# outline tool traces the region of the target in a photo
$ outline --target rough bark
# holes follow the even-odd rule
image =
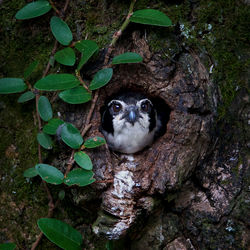
[[[98,181],[89,187],[66,190],[66,197],[55,213],[56,218],[66,221],[82,233],[85,249],[104,249],[107,239],[120,239],[108,242],[113,244],[115,249],[247,249],[249,242],[249,152],[249,97],[245,86],[248,76],[243,72],[237,73],[245,64],[233,61],[237,54],[240,62],[248,57],[246,10],[250,8],[248,1],[231,1],[240,14],[231,16],[232,6],[220,0],[221,12],[217,13],[213,3],[209,1],[172,1],[167,5],[153,1],[138,1],[138,8],[158,8],[166,12],[175,21],[175,27],[170,30],[156,29],[147,29],[143,26],[131,25],[119,41],[112,55],[128,51],[134,51],[142,55],[145,60],[140,64],[115,66],[113,80],[102,89],[92,119],[92,127],[86,137],[99,134],[100,115],[99,110],[106,98],[122,88],[128,88],[141,91],[153,97],[160,97],[171,109],[170,119],[167,125],[167,132],[152,145],[140,153],[133,155],[112,154],[105,146],[87,152],[93,160],[95,176]],[[36,137],[31,105],[13,105],[13,97],[1,97],[0,105],[1,159],[1,214],[0,218],[1,242],[14,241],[20,249],[29,249],[39,232],[35,221],[47,214],[47,200],[40,183],[40,178],[24,179],[22,175],[24,170],[37,164]],[[40,18],[33,22],[16,23],[13,19],[13,15],[24,3],[0,1],[0,9],[6,18],[1,20],[3,38],[0,42],[5,48],[1,52],[1,77],[22,77],[23,65],[28,65],[31,61],[31,52],[38,56],[45,65],[54,38],[47,31],[49,18]],[[128,5],[123,1],[71,1],[69,17],[67,21],[74,30],[75,38],[81,39],[88,34],[89,38],[98,40],[100,46],[106,47],[110,40],[112,33],[118,29],[122,18],[117,13],[126,13]],[[57,99],[53,106],[64,120],[74,123],[79,129],[85,123],[89,105],[64,105]],[[42,159],[64,171],[71,151],[62,144],[50,154],[44,153]],[[100,61],[93,61],[84,68],[83,76],[87,78],[93,75],[102,64],[105,50],[99,53]],[[55,246],[43,240],[40,249],[55,249]],[[224,28],[226,44],[219,40],[222,25]],[[232,85],[229,76],[235,75],[232,81],[241,82],[241,85]],[[57,197],[58,189],[51,187],[53,197]],[[232,27],[241,33],[238,38],[234,35]],[[208,29],[208,20],[213,24],[213,30]],[[36,72],[33,81],[39,79],[40,75]],[[188,31],[182,29],[182,24],[189,27]],[[228,82],[223,85],[223,76]],[[42,40],[38,35],[43,32]],[[230,23],[235,17],[236,23]],[[192,26],[200,28],[192,30]],[[214,74],[213,67],[218,71]],[[56,66],[55,71],[61,68]]]
[[[216,89],[209,80],[208,74],[197,56],[193,54],[182,53],[179,57],[179,62],[173,63],[161,59],[159,55],[151,53],[145,39],[141,38],[138,32],[133,34],[132,44],[121,44],[119,48],[114,51],[114,55],[122,53],[129,45],[129,50],[139,53],[145,58],[144,63],[139,65],[124,65],[116,67],[113,80],[102,92],[97,113],[95,125],[99,123],[100,117],[98,110],[108,96],[124,88],[140,90],[154,97],[160,97],[171,107],[170,119],[167,125],[167,132],[150,147],[142,152],[134,155],[111,155],[111,159],[99,156],[99,152],[93,155],[93,159],[106,159],[106,166],[112,163],[112,176],[101,173],[107,179],[114,179],[114,183],[102,195],[102,209],[116,218],[112,225],[103,225],[103,214],[94,225],[94,231],[98,234],[103,234],[112,239],[116,239],[125,234],[127,230],[136,219],[141,210],[147,205],[147,198],[155,194],[162,194],[169,190],[175,190],[181,187],[183,182],[191,175],[194,169],[204,158],[211,142],[211,130],[213,122],[213,114],[217,107],[213,100],[218,99]],[[185,74],[186,66],[183,62],[188,61],[188,67],[192,74]],[[99,161],[95,163],[96,169],[102,169]],[[97,126],[92,133],[97,134]]]

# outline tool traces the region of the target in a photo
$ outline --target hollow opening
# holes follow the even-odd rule
[[[153,142],[166,133],[167,126],[170,116],[171,109],[162,98],[148,94],[138,89],[123,88],[106,98],[104,104],[100,109],[101,119],[101,125],[100,130],[103,134],[110,148],[114,151],[125,153],[136,153],[141,151],[146,147],[152,145]]]

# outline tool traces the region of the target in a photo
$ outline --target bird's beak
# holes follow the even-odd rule
[[[138,111],[137,107],[133,106],[129,106],[131,107],[128,107],[127,112],[125,114],[123,118],[126,118],[127,121],[134,125],[134,124],[138,117]]]
[[[135,122],[136,118],[136,114],[134,110],[130,110],[132,111],[129,111],[128,118],[129,122],[131,122],[133,124]]]

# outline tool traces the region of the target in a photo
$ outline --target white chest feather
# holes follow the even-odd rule
[[[146,146],[151,144],[153,142],[154,136],[154,130],[150,132],[149,131],[149,122],[147,117],[146,116],[141,118],[133,125],[123,119],[119,119],[119,117],[113,120],[114,134],[110,134],[106,135],[106,138],[109,145],[112,149],[120,152],[127,153],[134,153],[141,150]]]

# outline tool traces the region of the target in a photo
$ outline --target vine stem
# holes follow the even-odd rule
[[[90,93],[91,93],[91,89],[90,91],[88,87],[86,84],[83,80],[81,76],[79,71],[77,69],[75,72],[76,76],[84,88]]]
[[[124,30],[125,30],[128,25],[130,21],[130,18],[133,14],[133,9],[136,2],[136,0],[132,0],[130,4],[129,11],[127,16],[125,20],[120,29],[116,32],[115,33],[113,36],[113,38],[111,42],[110,47],[114,47],[117,41],[122,34]]]
[[[60,16],[61,15],[60,11],[56,8],[52,0],[49,0],[49,2],[54,11]]]
[[[36,112],[38,123],[38,128],[40,133],[42,130],[42,125],[40,116],[38,110],[38,103],[40,96],[40,92],[36,90],[35,89],[36,101]],[[38,153],[39,163],[42,163],[41,148],[40,144],[38,142]],[[56,40],[53,47],[53,48],[51,52],[51,56],[53,56],[54,55],[56,51],[58,46],[58,42]],[[48,74],[51,64],[50,66],[50,62],[48,62],[46,68],[43,73],[42,77],[44,77]]]
[[[130,17],[131,17],[133,13],[133,9],[136,2],[136,0],[132,0],[130,4],[129,11],[127,16],[124,22],[119,30],[114,34],[111,42],[108,49],[108,53],[106,54],[104,64],[104,68],[107,65],[114,46],[128,25],[130,21]],[[94,97],[92,100],[91,106],[87,117],[85,125],[81,128],[81,136],[83,137],[92,126],[91,122],[91,118],[95,108],[99,95],[99,88],[95,93]],[[45,181],[43,181],[44,186],[48,196],[49,202],[49,209],[47,217],[49,218],[53,216],[54,209],[56,208],[60,200],[58,199],[54,205],[52,194],[51,194]],[[66,0],[62,13],[56,8],[52,0],[49,1],[52,7],[59,16],[65,13],[69,4],[70,0]],[[65,177],[69,171],[70,171],[74,163],[74,156],[75,150],[72,150],[68,165],[65,173]],[[40,132],[42,128],[41,121],[38,111],[38,101],[40,96],[39,91],[36,95],[36,105],[38,124],[39,130]],[[41,232],[32,246],[31,250],[35,250],[39,244],[44,234]],[[48,74],[50,67],[50,63],[49,61],[42,76],[44,77]],[[50,56],[53,56],[57,49],[58,43],[56,40]],[[38,148],[39,160],[40,164],[42,162],[41,151],[41,147],[38,143]],[[84,87],[89,91],[88,87],[86,86],[81,77],[79,73],[79,77],[78,78]],[[114,180],[101,180],[97,183],[112,183]]]
[[[42,180],[44,187],[47,193],[49,202],[48,204],[49,208],[47,216],[47,218],[51,218],[53,216],[54,210],[58,205],[60,201],[59,199],[57,200],[55,204],[54,203],[53,198],[49,189],[46,182],[43,180]],[[42,125],[40,116],[38,110],[38,102],[40,97],[40,93],[41,92],[37,91],[36,96],[36,111],[38,123],[38,128],[40,133],[42,130]],[[43,236],[43,231],[42,233],[41,231],[36,240],[33,244],[31,250],[35,250],[39,244]],[[42,77],[45,77],[48,73],[51,66],[50,61],[49,61],[43,73]],[[56,40],[55,42],[50,56],[53,56],[56,52],[58,46],[58,42]],[[41,147],[39,143],[38,144],[38,153],[39,163],[42,163]],[[50,3],[52,7],[58,15],[62,14],[56,8],[51,0],[50,1]],[[63,10],[63,13],[66,12],[67,8],[69,4],[69,0],[66,0]]]
[[[81,136],[84,137],[87,132],[91,127],[92,126],[91,122],[91,118],[95,108],[97,100],[99,96],[99,90],[96,90],[94,97],[92,100],[91,106],[88,113],[85,124],[84,125],[81,130]],[[72,168],[74,163],[75,162],[74,157],[75,150],[72,150],[71,155],[69,159],[68,164],[66,171],[64,175],[66,177],[69,172]]]
[[[63,12],[67,12],[65,11],[67,10],[70,0],[66,0],[63,10]]]

